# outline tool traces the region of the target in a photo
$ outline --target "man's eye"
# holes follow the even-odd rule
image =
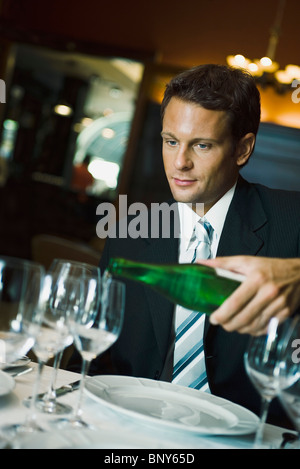
[[[176,146],[177,142],[174,140],[167,140],[166,143],[171,146]]]
[[[210,147],[210,145],[205,143],[198,143],[197,146],[200,150],[208,150]]]

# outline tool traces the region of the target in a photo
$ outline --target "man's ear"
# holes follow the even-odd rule
[[[255,135],[252,133],[247,133],[245,136],[240,139],[236,147],[236,158],[237,164],[238,166],[242,166],[246,164],[251,155],[253,151],[256,139]]]

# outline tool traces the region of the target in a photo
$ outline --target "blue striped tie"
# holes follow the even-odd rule
[[[200,314],[197,312],[193,312],[182,307],[178,306],[176,310],[176,334],[174,356],[174,360],[173,377],[172,382],[197,389],[208,390],[208,385],[206,373],[204,354],[203,336],[204,330],[205,314]],[[194,249],[192,260],[193,263],[197,258],[208,259],[211,255],[211,241],[213,229],[207,221],[200,220],[196,225],[189,245],[190,249]]]

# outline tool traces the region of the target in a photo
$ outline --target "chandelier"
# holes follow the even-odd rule
[[[275,22],[271,30],[266,56],[259,59],[250,60],[241,54],[231,55],[227,56],[227,63],[231,66],[237,68],[243,68],[249,71],[254,76],[257,83],[264,87],[269,86],[273,86],[277,92],[283,92],[291,86],[294,80],[300,80],[300,67],[297,65],[288,64],[284,69],[279,69],[279,64],[275,60],[275,54],[280,34],[281,26],[285,5],[285,0],[279,0],[277,10]]]

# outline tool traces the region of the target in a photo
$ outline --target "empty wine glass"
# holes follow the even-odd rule
[[[55,388],[58,369],[60,365],[64,350],[60,350],[54,357],[52,378],[49,384],[49,388],[43,397],[37,397],[36,404],[39,410],[45,413],[54,414],[60,414],[72,412],[72,407],[57,401],[57,398]],[[56,275],[57,281],[62,278],[65,279],[73,277],[76,279],[82,278],[86,275],[93,275],[98,276],[100,282],[100,269],[97,267],[86,263],[63,259],[54,259],[51,264],[48,270],[48,273]],[[29,402],[25,400],[25,404],[29,405]],[[70,343],[65,346],[71,345]]]
[[[34,314],[39,300],[40,288],[45,274],[44,269],[41,265],[21,259],[6,257],[0,258],[0,368],[4,368],[8,365],[21,358],[32,348],[34,341],[33,331],[29,328],[29,324]]]
[[[284,408],[294,424],[298,433],[298,437],[297,441],[291,444],[290,447],[300,449],[300,317],[295,317],[292,322],[286,335],[282,354],[279,361],[279,365],[278,374],[280,383],[279,398]]]
[[[300,378],[295,383],[288,388],[282,390],[279,394],[280,401],[282,402],[284,408],[289,416],[293,422],[298,433],[298,437],[296,437],[294,442],[289,445],[289,447],[300,449]]]
[[[90,427],[82,418],[82,404],[83,392],[85,380],[91,361],[110,347],[118,338],[122,327],[125,299],[125,286],[122,282],[111,280],[103,285],[103,290],[100,296],[100,283],[93,277],[86,277],[81,280],[81,300],[78,308],[71,319],[71,329],[74,339],[74,343],[82,358],[82,377],[79,392],[78,402],[73,414],[70,418],[58,421],[60,424],[69,425],[74,428]]]
[[[35,339],[36,330],[34,323],[39,300],[40,290],[44,276],[44,268],[40,265],[26,260],[8,257],[0,257],[0,368],[4,368],[8,365],[21,358],[31,349]],[[1,427],[1,446],[10,444],[7,433]]]
[[[275,317],[270,320],[267,333],[268,334],[250,338],[248,349],[245,354],[245,368],[253,384],[261,396],[262,400],[260,419],[254,442],[254,448],[262,447],[263,439],[263,433],[264,427],[267,417],[270,404],[273,398],[277,396],[280,388],[284,384],[278,380],[278,360],[282,352],[284,345],[284,338],[289,325],[289,321],[280,324]]]
[[[33,349],[38,360],[38,370],[33,391],[33,395],[30,401],[30,411],[23,423],[6,426],[6,432],[12,436],[16,436],[27,433],[41,430],[36,417],[36,399],[38,392],[42,371],[45,363],[68,344],[72,341],[72,339],[67,318],[68,310],[67,303],[72,300],[75,291],[77,291],[77,287],[75,279],[61,279],[58,283],[56,276],[52,276],[47,274],[44,279],[40,292],[39,300],[35,315],[29,325],[29,328],[34,336],[34,340]]]

